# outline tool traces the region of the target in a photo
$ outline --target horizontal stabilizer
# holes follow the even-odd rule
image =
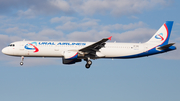
[[[176,43],[169,43],[169,44],[156,48],[162,50],[166,49],[175,44]]]

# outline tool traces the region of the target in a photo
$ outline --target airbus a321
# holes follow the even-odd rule
[[[109,39],[110,41],[112,36],[108,38],[105,38],[97,42],[81,42],[61,41],[20,41],[11,43],[11,44],[3,49],[2,48],[2,53],[12,56],[17,56],[21,57],[21,61],[20,64],[22,67],[23,63],[24,57],[58,57],[62,58],[62,63],[65,64],[75,64],[76,62],[80,62],[85,59],[86,63],[85,67],[89,69],[92,64],[91,58],[92,59],[106,58],[113,59],[111,58],[118,59],[122,59],[135,58],[153,55],[170,51],[174,50],[177,48],[174,46],[172,46],[176,43],[168,43],[170,38],[171,30],[173,25],[173,21],[166,21],[160,28],[152,37],[150,40],[144,43],[127,43],[107,42]]]

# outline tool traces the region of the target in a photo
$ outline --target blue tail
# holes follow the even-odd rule
[[[169,41],[170,36],[172,27],[173,25],[173,21],[166,21],[161,27],[154,35],[147,43],[155,44],[160,46],[167,45]]]
[[[166,39],[162,45],[167,45],[169,41],[170,36],[173,24],[173,21],[165,21],[167,22],[163,25],[166,26],[168,34],[167,38]]]

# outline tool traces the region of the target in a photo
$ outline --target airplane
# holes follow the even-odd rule
[[[65,64],[74,64],[83,60],[87,61],[85,66],[88,70],[92,64],[91,58],[92,59],[106,58],[113,59],[123,59],[136,58],[148,56],[162,53],[174,50],[177,48],[174,46],[172,46],[176,43],[168,43],[170,37],[171,31],[173,25],[173,21],[166,21],[160,28],[152,37],[151,39],[144,43],[122,43],[112,42],[108,42],[106,41],[111,40],[112,36],[101,40],[96,42],[81,42],[61,41],[26,41],[24,40],[11,43],[10,45],[2,49],[2,53],[7,54],[5,55],[16,56],[21,57],[21,61],[20,63],[21,67],[24,63],[23,64],[24,57],[57,57],[62,58],[62,63]]]

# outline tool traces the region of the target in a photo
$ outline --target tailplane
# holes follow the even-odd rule
[[[161,46],[166,45],[167,45],[169,41],[170,36],[172,27],[173,25],[173,21],[166,21],[161,27],[154,35],[149,41],[146,42],[149,43],[156,44],[159,45],[163,45]]]

